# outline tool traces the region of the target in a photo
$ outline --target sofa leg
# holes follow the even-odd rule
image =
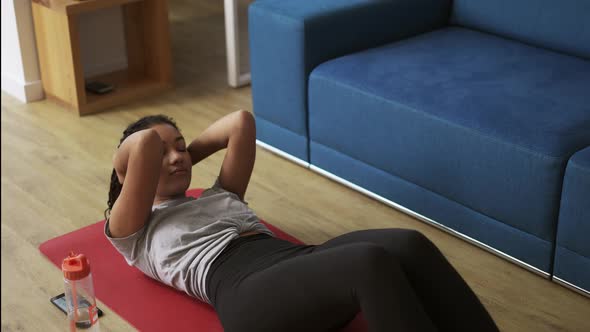
[[[238,0],[224,0],[225,27],[226,37],[227,68],[228,76],[228,84],[232,87],[236,88],[250,83],[250,73],[240,74],[240,55],[239,32]]]

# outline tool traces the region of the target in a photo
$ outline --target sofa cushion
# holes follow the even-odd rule
[[[590,58],[590,0],[485,0],[453,0],[453,10],[451,18],[453,23],[466,27],[485,31],[540,46],[587,58]]]
[[[325,146],[450,199],[479,213],[534,235],[546,241],[554,242],[563,172],[569,156],[582,147],[590,144],[590,110],[587,89],[590,84],[590,62],[470,30],[459,28],[447,28],[381,47],[339,58],[322,64],[312,72],[309,89],[310,106],[310,141]],[[420,205],[408,208],[420,210]],[[315,163],[312,149],[311,164]]]
[[[252,74],[252,99],[258,127],[257,138],[304,161],[308,161],[308,147],[307,88],[309,73],[320,63],[339,56],[390,42],[442,27],[448,24],[451,0],[408,0],[385,1],[363,0],[324,0],[320,2],[313,0],[260,0],[252,3],[248,12],[250,62]]]
[[[590,146],[574,155],[568,163],[565,173],[558,226],[556,255],[555,262],[555,275],[590,292],[590,242],[588,238],[590,231]]]

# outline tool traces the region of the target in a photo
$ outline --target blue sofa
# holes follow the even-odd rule
[[[588,165],[571,157],[590,144],[590,0],[321,0],[258,0],[249,7],[250,53],[253,103],[259,141],[313,169],[414,214],[546,277],[554,275],[582,292],[590,291],[590,247],[581,242],[586,236],[576,233],[581,229],[590,230],[588,173],[579,170]]]
[[[590,291],[590,242],[587,237],[590,233],[590,148],[586,148],[573,156],[569,161],[566,168],[560,207],[557,235],[557,244],[555,258],[554,278],[560,282]]]

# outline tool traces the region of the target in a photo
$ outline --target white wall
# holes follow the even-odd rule
[[[43,99],[43,94],[42,87],[37,59],[37,53],[34,38],[34,32],[30,2],[25,0],[1,0],[1,74],[1,88],[8,93],[25,102]]]
[[[30,0],[1,0],[2,44],[1,64],[2,90],[14,96],[24,102],[30,102],[44,98],[36,50],[33,20]],[[125,68],[127,64],[122,13],[120,6],[87,14],[81,15],[78,22],[79,26],[82,63],[84,71],[86,77]]]

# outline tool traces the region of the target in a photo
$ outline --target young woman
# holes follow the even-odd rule
[[[337,237],[319,245],[298,245],[276,238],[260,221],[244,200],[255,159],[255,119],[248,111],[236,111],[216,121],[188,145],[173,120],[163,115],[145,117],[132,124],[125,130],[114,158],[105,229],[105,235],[128,262],[149,276],[214,306],[225,331],[274,331],[336,331],[354,318],[361,310],[370,331],[498,331],[491,317],[469,287],[431,241],[417,231],[404,229],[386,229],[357,231]],[[221,149],[227,149],[217,181],[197,199],[186,197],[185,192],[191,183],[191,167]]]

